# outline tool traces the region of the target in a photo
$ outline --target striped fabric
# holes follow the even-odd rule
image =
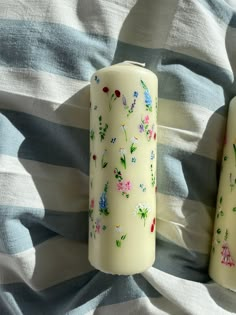
[[[217,189],[228,103],[236,93],[236,0],[228,0],[43,0],[0,0],[0,315],[125,314],[208,314],[236,314],[236,302],[234,294],[209,280],[207,271]],[[146,63],[147,67],[156,73],[159,79],[159,98],[158,161],[157,178],[158,182],[157,205],[157,256],[154,266],[142,274],[133,276],[112,276],[93,270],[87,259],[87,232],[89,145],[89,80],[95,70],[124,60],[133,60]]]

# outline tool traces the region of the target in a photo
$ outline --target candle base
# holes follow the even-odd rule
[[[140,267],[135,269],[136,268],[130,268],[130,270],[124,270],[124,271],[112,269],[113,268],[104,268],[96,262],[97,263],[93,262],[89,259],[90,264],[96,269],[104,273],[112,275],[127,276],[129,276],[141,273],[145,271],[150,268],[154,264],[155,260],[154,258],[153,261],[150,265],[150,263],[145,266],[144,265],[141,269]]]

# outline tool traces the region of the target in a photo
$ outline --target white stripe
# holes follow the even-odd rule
[[[230,46],[234,46],[234,51],[236,47],[235,41],[234,43],[229,33],[235,33],[235,29],[232,29],[220,19],[217,19],[215,15],[208,10],[198,1],[181,1],[175,14],[169,33],[165,48],[191,56],[228,70],[231,72],[236,70],[236,68],[232,69],[229,59],[235,55],[229,56],[227,50],[225,43],[225,39],[228,35],[230,39]]]
[[[31,114],[36,116],[53,122],[85,129],[89,129],[89,115],[90,93],[90,86],[87,82],[76,80],[61,76],[45,72],[26,69],[17,69],[0,67],[1,77],[1,91],[8,93],[1,93],[1,99],[0,108],[14,110]]]
[[[80,275],[93,269],[89,263],[87,257],[87,245],[74,241],[58,237],[55,237],[35,247],[23,252],[13,255],[9,255],[0,253],[0,284],[6,284],[18,282],[23,282],[34,290],[38,291]]]
[[[44,22],[64,24],[65,25],[76,29],[83,32],[93,33],[108,36],[115,38],[118,38],[119,32],[122,26],[124,20],[132,7],[136,1],[135,0],[117,1],[100,1],[86,0],[86,4],[76,0],[60,0],[59,2],[56,0],[42,0],[40,1],[28,0],[27,3],[17,2],[13,0],[9,0],[1,4],[0,18],[7,19],[21,20],[31,22]]]
[[[28,207],[53,210],[61,211],[76,212],[83,211],[88,208],[88,194],[89,180],[88,176],[84,174],[77,169],[66,167],[56,166],[44,163],[22,159],[18,159],[10,156],[0,155],[0,204],[3,205],[23,207]]]
[[[196,1],[180,1],[175,0],[171,1],[162,0],[156,1],[138,1],[133,0],[125,1],[99,1],[87,0],[86,5],[75,0],[69,1],[63,0],[59,2],[55,0],[29,1],[24,5],[20,2],[16,2],[12,0],[1,5],[0,18],[5,18],[18,20],[57,23],[66,25],[88,34],[89,33],[105,36],[131,44],[147,48],[164,48],[185,54],[221,67],[230,71],[236,72],[236,63],[234,60],[235,42],[233,37],[236,30],[228,26],[222,20],[218,19],[200,3]],[[145,28],[140,21],[146,21]]]
[[[183,199],[176,197],[157,193],[157,232],[164,236],[165,238],[178,245],[187,249],[198,251],[198,252],[208,254],[209,252],[209,247],[212,236],[212,214],[214,209],[208,207],[200,202],[187,199]]]
[[[171,303],[166,299],[162,297],[155,298],[141,297],[143,298],[136,299],[126,302],[99,307],[90,311],[85,313],[84,315],[94,315],[92,314],[101,315],[107,315],[134,314],[138,314],[167,315],[172,314],[179,315],[183,315],[182,310],[177,308],[173,303]],[[72,311],[71,315],[77,315],[76,311],[73,313]],[[88,304],[92,302],[90,301]]]
[[[179,314],[204,315],[202,314],[212,315],[219,314],[224,315],[231,314],[235,314],[233,311],[236,307],[235,293],[221,287],[214,283],[204,284],[182,279],[163,272],[154,268],[150,268],[142,274],[146,280],[172,304],[172,303],[182,310]],[[174,312],[170,314],[178,314]]]
[[[188,103],[159,99],[159,116],[158,123],[159,121],[157,137],[158,143],[160,143],[180,148],[184,151],[191,152],[215,160],[221,158],[221,153],[225,128],[226,119],[222,116],[207,109],[200,106]]]

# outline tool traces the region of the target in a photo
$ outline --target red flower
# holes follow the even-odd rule
[[[117,98],[118,97],[119,98],[121,94],[119,90],[115,90],[115,94]]]
[[[96,160],[97,158],[97,156],[95,154],[92,156],[93,160]]]
[[[155,225],[153,223],[151,226],[151,232],[155,231],[154,230]]]
[[[155,226],[156,220],[156,218],[153,219],[153,223]]]
[[[103,90],[103,92],[108,93],[109,92],[109,88],[108,87],[104,87]]]
[[[156,133],[154,133],[154,140],[156,140]]]

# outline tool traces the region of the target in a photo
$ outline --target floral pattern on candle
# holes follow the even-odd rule
[[[104,191],[102,193],[100,197],[99,204],[99,211],[101,215],[109,216],[107,215],[109,215],[108,206],[107,196],[108,186],[108,182],[107,182],[104,187]]]
[[[101,163],[101,167],[104,168],[108,165],[108,162],[105,161],[105,156],[107,151],[105,148],[103,155],[102,156]]]
[[[235,263],[231,255],[229,247],[227,242],[228,236],[228,230],[226,229],[224,240],[223,245],[222,243],[221,256],[221,263],[225,265],[225,266],[234,267],[235,267]]]
[[[121,124],[121,130],[123,131],[125,138],[126,143],[127,142],[127,138],[126,125],[125,124]]]
[[[152,98],[148,88],[142,79],[141,82],[140,80],[142,86],[144,90],[144,98],[145,102],[146,110],[152,112]]]
[[[96,162],[97,158],[96,154],[93,154],[92,157],[93,160],[94,162],[96,168]]]
[[[151,212],[151,208],[145,203],[140,203],[135,207],[134,214],[141,218],[144,222],[144,227],[146,223],[146,222],[149,212]]]
[[[223,197],[221,196],[219,200],[219,203],[217,207],[216,218],[218,219],[220,217],[224,216],[224,212],[222,206],[223,201]]]
[[[154,128],[155,126],[153,123],[150,128],[150,119],[149,115],[147,115],[143,118],[145,119],[141,119],[141,122],[138,127],[140,133],[145,133],[146,137],[148,141],[151,141],[152,137],[155,141],[156,139],[156,132],[154,132]]]
[[[121,171],[119,171],[116,167],[114,170],[115,177],[118,181],[116,185],[117,190],[122,193],[122,195],[126,197],[127,198],[129,198],[129,193],[132,188],[132,186],[130,180],[124,180],[122,176]]]
[[[126,238],[127,234],[125,234],[121,235],[118,239],[116,239],[115,243],[118,248],[119,248],[121,247],[123,242]],[[120,225],[116,225],[115,228],[115,232],[120,234],[122,231],[122,229]]]
[[[95,139],[95,133],[93,129],[91,129],[90,132],[90,139],[93,140]]]
[[[109,101],[109,110],[113,109],[112,108],[113,103],[115,102],[117,98],[120,98],[121,94],[121,92],[120,91],[116,89],[112,94]],[[104,89],[102,89],[104,93],[108,94],[110,90],[109,89],[106,85],[105,87],[102,88]]]
[[[107,226],[103,224],[101,218],[96,218],[93,224],[92,225],[92,231],[90,231],[90,237],[96,239],[96,235],[101,234],[101,232],[106,230],[107,228]]]
[[[119,153],[120,151],[120,158],[121,164],[124,168],[125,170],[126,168],[126,152],[124,148],[120,148]]]
[[[134,91],[133,96],[134,98],[132,103],[130,107],[129,105],[128,107],[126,98],[123,94],[122,97],[122,101],[124,108],[124,109],[128,111],[127,116],[128,117],[133,113],[136,105],[136,100],[138,97],[138,92],[136,91]]]
[[[94,210],[94,204],[95,206],[94,198],[92,198],[90,202],[89,210],[88,215],[90,220],[93,221],[94,220],[93,216]]]
[[[130,153],[133,154],[136,150],[137,148],[138,138],[134,136],[131,138],[131,140]]]
[[[156,222],[156,218],[153,218],[151,225],[150,231],[152,232],[150,233],[153,233],[155,229]]]
[[[233,177],[232,173],[230,173],[229,178],[231,190],[232,193],[234,186],[235,188],[236,182],[236,177]]]
[[[102,118],[101,114],[98,118],[99,120],[99,133],[101,142],[103,140],[104,140],[108,127],[108,125],[106,122],[103,127],[102,122]]]
[[[142,192],[146,192],[146,186],[144,184],[140,184],[139,187],[141,188]]]

